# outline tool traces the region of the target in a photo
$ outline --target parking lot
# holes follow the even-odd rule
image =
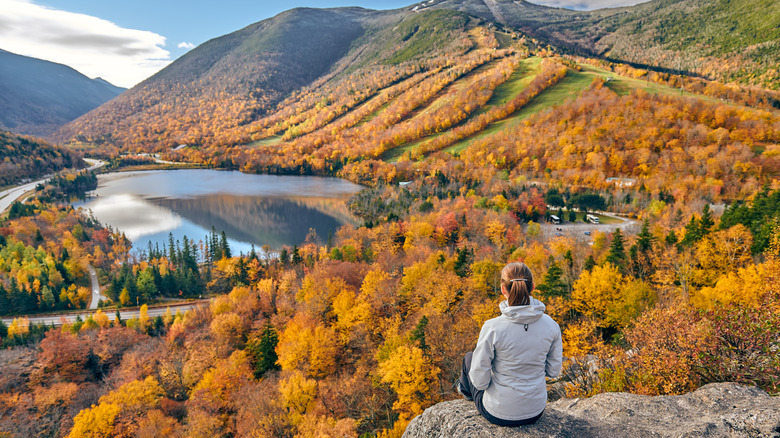
[[[541,223],[542,233],[545,238],[555,238],[557,234],[561,236],[572,237],[593,242],[593,234],[597,231],[604,233],[611,233],[619,227],[624,234],[635,234],[639,232],[641,225],[636,221],[621,217],[609,214],[601,213],[600,215],[616,219],[618,222],[606,224],[597,224],[581,222],[566,222],[559,224],[545,223]],[[588,236],[586,232],[592,233]]]

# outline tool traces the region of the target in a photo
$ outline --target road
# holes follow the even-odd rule
[[[16,187],[0,192],[0,213],[5,212],[11,205],[15,201],[20,198],[25,194],[35,189],[37,185],[47,182],[52,177],[50,176],[43,179]],[[99,160],[89,159],[83,159],[91,165],[87,170],[93,170],[105,165],[105,162]]]
[[[93,266],[88,265],[89,272],[92,292],[91,299],[91,303],[89,307],[90,310],[97,310],[100,299],[105,299],[107,298],[100,295],[100,286],[98,280],[97,274]]]
[[[30,316],[29,320],[31,324],[37,324],[42,323],[49,325],[61,326],[64,322],[71,323],[75,322],[77,316],[80,316],[83,321],[88,316],[94,314],[94,312],[85,312],[80,313],[61,315],[54,314],[50,315],[34,316]],[[163,315],[169,307],[171,311],[174,315],[177,311],[185,312],[196,308],[201,305],[208,305],[209,300],[200,300],[200,301],[184,304],[167,306],[151,307],[148,310],[149,317],[152,318]],[[139,309],[130,309],[120,311],[120,318],[125,321],[133,317],[138,317],[140,313]],[[7,326],[11,324],[14,318],[2,318],[3,323]],[[115,313],[112,309],[105,312],[113,321]]]

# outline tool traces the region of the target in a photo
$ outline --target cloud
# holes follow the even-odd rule
[[[177,47],[189,50],[193,49],[195,46],[196,45],[190,42],[180,42]]]
[[[617,7],[624,6],[629,6],[649,1],[647,0],[529,0],[530,2],[546,6],[580,10],[592,10],[596,9]]]
[[[0,16],[0,48],[11,52],[67,65],[90,77],[101,77],[119,86],[130,87],[155,73],[170,63],[170,53],[164,49],[166,38],[153,32],[122,28],[111,22],[92,16],[48,8],[34,3],[30,0],[3,0],[3,12]]]

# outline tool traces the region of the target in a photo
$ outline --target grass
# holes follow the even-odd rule
[[[714,98],[691,93],[677,89],[639,79],[626,77],[588,64],[580,64],[582,71],[569,70],[565,78],[555,85],[547,89],[510,117],[494,123],[479,133],[445,149],[452,153],[459,153],[469,147],[473,142],[504,129],[516,126],[525,119],[549,108],[569,102],[579,96],[592,82],[595,78],[610,79],[605,85],[619,95],[627,95],[633,90],[640,89],[652,94],[694,97],[700,99],[713,102],[719,100]],[[528,58],[537,62],[542,62],[537,58]]]
[[[541,58],[534,57],[523,60],[510,78],[495,89],[493,94],[486,104],[481,108],[473,113],[472,118],[487,111],[492,107],[505,104],[508,100],[514,97],[529,85],[540,70],[541,62]],[[420,144],[437,137],[442,133],[437,133],[389,150],[382,155],[381,159],[388,162],[395,162],[402,155],[406,152],[412,150]],[[463,79],[467,79],[468,75],[460,79],[450,87],[455,86],[459,89],[466,85]],[[474,71],[480,71],[488,65],[483,65]],[[447,96],[441,96],[446,101]],[[434,102],[429,108],[436,104]],[[494,61],[487,64],[492,64],[496,61]]]
[[[501,130],[510,128],[517,125],[530,116],[557,105],[565,103],[574,99],[586,88],[592,83],[593,76],[580,72],[569,70],[566,76],[556,84],[550,87],[537,96],[527,105],[509,117],[492,124],[479,133],[451,146],[445,150],[452,153],[458,153],[464,150],[474,142]]]
[[[609,78],[605,85],[619,95],[628,95],[631,91],[640,89],[650,94],[692,97],[713,102],[719,100],[712,97],[700,95],[674,88],[640,79],[618,75],[610,71],[584,63],[579,64],[582,69],[582,73],[594,77],[592,78],[600,77],[606,80]]]
[[[254,148],[252,147],[274,146],[280,144],[282,141],[282,135],[275,135],[247,143],[246,147]]]
[[[495,106],[503,105],[508,101],[513,98],[529,85],[539,72],[541,68],[541,58],[534,57],[523,60],[508,80],[497,87],[487,104],[474,115],[478,115],[487,111],[490,107]]]

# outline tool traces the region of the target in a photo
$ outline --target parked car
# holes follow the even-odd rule
[[[584,234],[588,236],[592,235],[591,234],[591,232],[589,231],[585,231]]]
[[[553,234],[556,236],[562,236],[562,233],[557,232]]]

